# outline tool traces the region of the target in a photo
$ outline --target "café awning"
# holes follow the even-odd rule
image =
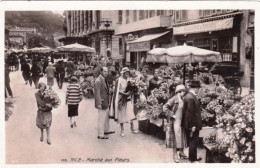
[[[225,18],[227,19],[213,21],[201,23],[194,24],[177,27],[174,27],[173,30],[173,34],[176,35],[187,34],[200,33],[204,32],[217,31],[222,30],[229,29],[233,28],[233,18]]]
[[[237,12],[233,13],[222,15],[197,20],[179,23],[173,25],[173,34],[176,35],[181,35],[199,33],[208,32],[224,30],[233,28],[234,18],[234,17],[238,15],[242,15],[242,12]]]
[[[163,36],[164,35],[165,35],[171,31],[168,31],[166,32],[154,34],[145,35],[135,40],[128,42],[129,46],[129,51],[135,52],[142,51],[149,51],[151,48],[151,43],[149,43],[153,40]]]

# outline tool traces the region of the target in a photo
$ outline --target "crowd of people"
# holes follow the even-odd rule
[[[126,67],[120,68],[118,60],[114,63],[109,59],[95,57],[88,63],[77,63],[70,59],[66,63],[62,61],[58,61],[55,65],[47,60],[32,60],[32,66],[22,56],[20,60],[22,74],[26,85],[34,83],[35,88],[39,89],[35,94],[38,109],[37,114],[36,125],[40,128],[41,132],[40,142],[44,140],[43,130],[46,129],[47,135],[47,143],[51,145],[50,134],[50,130],[52,119],[52,106],[43,101],[44,89],[52,89],[54,84],[54,79],[56,78],[59,89],[62,89],[64,80],[70,82],[66,92],[66,103],[68,106],[68,116],[70,119],[70,128],[77,127],[76,120],[78,113],[79,105],[83,98],[84,93],[92,92],[95,102],[95,107],[98,111],[98,123],[97,138],[105,140],[109,138],[109,134],[115,133],[109,126],[109,119],[112,119],[119,124],[121,129],[120,134],[123,138],[125,135],[125,124],[130,123],[131,130],[134,134],[138,134],[138,128],[136,128],[134,122],[137,122],[137,113],[134,105],[140,97],[134,87],[128,87],[131,81],[142,83],[145,88],[142,95],[149,96],[152,90],[160,87],[162,81],[158,76],[158,71],[154,71],[152,79],[149,77],[147,68],[143,68],[138,71]],[[173,144],[173,160],[179,163],[179,158],[188,159],[192,162],[197,162],[202,158],[197,158],[197,146],[199,138],[199,132],[202,128],[201,113],[199,103],[196,96],[200,85],[199,81],[191,81],[188,86],[181,85],[180,82],[174,85],[172,90],[171,97],[163,107],[163,111],[167,119],[172,125],[174,133]],[[10,87],[10,80],[6,80],[6,87],[10,95],[13,96]],[[44,76],[45,74],[47,78],[47,84],[43,83],[39,83],[40,78]],[[183,149],[189,146],[189,156],[185,156]],[[80,71],[80,76],[75,72]],[[5,68],[7,74],[9,68]],[[89,84],[83,86],[84,82]],[[89,77],[93,77],[91,82]]]

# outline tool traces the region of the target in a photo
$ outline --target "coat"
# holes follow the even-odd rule
[[[193,93],[189,92],[184,96],[183,118],[182,116],[182,127],[187,131],[192,130],[190,129],[194,126],[196,127],[196,131],[198,131],[202,129],[202,124],[201,111],[199,102],[197,98]]]
[[[102,75],[99,75],[97,79],[95,80],[94,91],[95,95],[94,93],[95,99],[95,106],[97,109],[99,105],[101,105],[103,110],[106,110],[109,106],[109,88],[107,83],[105,79]]]

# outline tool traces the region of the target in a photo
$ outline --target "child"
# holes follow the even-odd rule
[[[73,76],[72,78],[71,76],[71,84],[68,86],[66,94],[66,104],[68,104],[68,117],[70,117],[70,121],[71,127],[72,128],[76,126],[76,116],[78,116],[78,108],[80,101],[81,103],[82,97],[82,91],[79,84],[78,85],[78,81],[77,77]]]

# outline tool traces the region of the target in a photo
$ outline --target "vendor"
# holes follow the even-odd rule
[[[157,70],[155,70],[154,75],[152,79],[150,79],[149,83],[149,87],[148,91],[149,89],[148,95],[150,95],[152,90],[156,88],[159,89],[160,86],[162,82],[163,81],[159,79],[159,71]]]

